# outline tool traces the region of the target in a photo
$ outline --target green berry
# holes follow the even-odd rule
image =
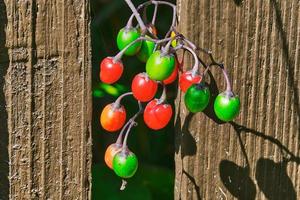
[[[236,96],[231,92],[222,92],[224,93],[220,93],[215,100],[214,105],[214,110],[218,118],[223,121],[227,122],[233,120],[238,114],[240,110],[240,100],[238,96]]]
[[[146,64],[146,71],[149,77],[154,80],[161,81],[168,78],[172,73],[175,67],[175,59],[173,54],[166,55],[162,55],[161,51],[155,51],[149,58]]]
[[[138,167],[138,160],[135,154],[129,151],[121,151],[114,156],[113,163],[113,169],[114,171],[119,177],[124,178],[129,178],[133,176],[136,172]]]
[[[203,111],[207,106],[209,102],[210,98],[210,91],[208,87],[203,83],[198,83],[200,84],[193,84],[187,91],[184,98],[186,107],[190,112],[194,113]]]
[[[140,37],[141,34],[140,33],[136,28],[132,28],[128,29],[126,28],[124,28],[120,30],[117,37],[117,45],[120,51],[126,47],[128,45]],[[140,40],[139,42],[137,42],[131,46],[125,51],[125,55],[132,56],[136,54],[140,50],[142,43]]]
[[[142,45],[140,50],[137,55],[138,59],[142,62],[146,62],[153,52],[155,47],[155,43],[151,41],[146,40],[142,42]]]

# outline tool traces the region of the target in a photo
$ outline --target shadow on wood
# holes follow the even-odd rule
[[[295,200],[297,199],[295,190],[292,182],[287,173],[287,161],[283,161],[278,163],[276,163],[272,160],[263,158],[260,158],[257,162],[256,168],[256,172],[255,176],[256,178],[257,184],[262,191],[268,200],[280,200],[284,199],[289,200]]]
[[[250,166],[248,157],[246,153],[246,150],[241,137],[241,133],[240,131],[236,131],[236,132],[238,139],[244,158],[246,162],[246,166],[243,167],[239,166],[233,162],[228,160],[222,160],[219,166],[219,169],[220,177],[224,185],[230,193],[238,199],[242,200],[254,200],[256,196],[256,190],[254,182],[252,180],[249,175],[250,171]]]
[[[207,75],[209,76],[210,82],[208,84],[209,89],[211,93],[210,100],[208,105],[203,112],[204,114],[216,123],[218,124],[222,124],[226,123],[224,122],[217,117],[214,111],[214,103],[216,98],[220,92],[218,88],[218,86],[214,77],[211,71],[208,71]]]
[[[261,158],[257,161],[255,178],[258,186],[268,199],[273,200],[287,199],[290,200],[296,200],[296,192],[294,188],[291,180],[287,174],[287,163],[291,161],[300,164],[300,158],[296,156],[286,147],[278,140],[272,137],[265,134],[248,128],[237,124],[233,122],[230,122],[238,136],[243,154],[246,160],[247,165],[245,167],[241,167],[231,161],[226,160],[222,160],[219,166],[219,170],[221,179],[224,185],[228,190],[231,194],[239,199],[248,199],[250,200],[255,199],[256,191],[254,183],[249,176],[249,170],[250,168],[248,158],[243,144],[240,135],[242,133],[249,133],[257,137],[261,137],[266,141],[270,142],[278,147],[282,153],[283,157],[283,161],[276,164],[273,160]]]
[[[9,199],[9,183],[8,179],[9,171],[8,145],[8,135],[7,118],[7,114],[5,105],[6,105],[4,92],[4,88],[5,81],[4,77],[6,74],[9,64],[8,51],[6,47],[6,37],[5,28],[7,23],[7,19],[6,6],[3,0],[0,0],[0,21],[1,19],[0,28],[0,83],[1,87],[0,94],[0,119],[1,123],[0,130],[1,134],[0,145],[0,199]]]
[[[186,156],[191,156],[195,155],[197,151],[197,147],[196,142],[194,138],[189,130],[189,125],[194,115],[193,113],[189,113],[185,118],[184,123],[181,130],[181,135],[182,133],[181,140],[181,153],[182,159]]]
[[[184,170],[183,169],[183,174],[185,174],[192,183],[194,186],[196,192],[197,198],[197,200],[201,200],[202,199],[200,193],[200,188],[197,184],[195,178],[189,174]]]
[[[249,170],[248,166],[244,167],[239,166],[233,162],[228,160],[222,160],[219,166],[219,169],[220,177],[224,185],[230,193],[238,199],[241,200],[254,200],[256,195],[256,190],[254,182],[253,182],[249,176]]]
[[[195,179],[195,178],[184,169],[183,161],[184,157],[196,155],[197,151],[197,145],[195,140],[193,136],[189,130],[189,127],[194,114],[190,112],[189,113],[185,118],[182,127],[181,125],[181,121],[180,114],[177,114],[175,121],[175,130],[176,134],[175,141],[175,150],[176,154],[178,154],[180,149],[181,155],[180,153],[181,160],[181,164],[182,168],[180,173],[181,175],[181,180],[185,174],[188,179],[193,185],[196,192],[196,194],[197,200],[201,200],[200,188]],[[180,104],[181,100],[180,98],[178,105],[179,105],[178,108],[180,112],[181,102]],[[180,192],[179,197],[180,195],[179,199],[182,199],[181,194]],[[181,187],[180,190],[181,192]]]
[[[234,2],[237,6],[241,6],[241,5],[243,2],[243,0],[233,0]]]
[[[279,33],[281,40],[281,46],[285,63],[286,63],[285,67],[286,69],[288,84],[292,91],[294,100],[294,104],[298,119],[300,116],[299,98],[298,87],[297,82],[295,82],[294,76],[294,71],[295,66],[291,63],[293,63],[290,56],[289,49],[289,44],[287,38],[285,30],[284,32],[284,27],[282,18],[281,14],[281,10],[278,2],[274,0],[271,0],[271,2],[275,11],[276,27]],[[298,129],[299,134],[300,134],[300,130]]]

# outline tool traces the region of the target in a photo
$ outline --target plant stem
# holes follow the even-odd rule
[[[115,109],[122,107],[121,106],[120,101],[121,103],[122,98],[124,98],[125,97],[134,94],[132,92],[128,92],[126,93],[125,93],[118,97],[116,101],[113,103],[115,104],[113,104]]]
[[[172,42],[172,41],[175,39],[171,37],[171,38],[170,42],[169,40],[165,47],[162,48],[161,53],[162,51],[161,56],[165,56],[169,54],[170,53],[170,49]]]
[[[162,82],[161,83],[163,87],[163,91],[161,96],[158,101],[158,104],[160,104],[166,101],[167,97],[167,93],[165,84]]]
[[[126,129],[130,123],[131,122],[129,119],[128,121],[123,127],[117,139],[116,144],[117,144],[121,145],[122,143],[122,141],[123,135]]]
[[[152,3],[155,4],[159,4],[166,5],[172,7],[173,11],[173,18],[171,28],[175,27],[176,23],[176,17],[177,19],[176,14],[176,5],[173,4],[169,2],[165,1],[155,1],[153,0]]]
[[[144,33],[148,30],[147,29],[139,13],[135,7],[131,0],[125,0],[125,1],[128,5],[132,11],[136,18],[141,28],[142,32],[143,33]]]
[[[138,101],[139,107],[139,111],[127,122],[129,122],[129,126],[127,130],[126,134],[124,138],[122,149],[122,151],[125,151],[126,150],[128,137],[130,131],[133,126],[137,125],[137,122],[136,124],[135,119],[143,112],[143,108],[140,101]]]
[[[225,68],[222,68],[222,70],[224,77],[226,81],[227,87],[226,88],[226,92],[232,92],[232,89],[228,74]]]
[[[198,49],[197,48],[197,46],[193,43],[187,39],[185,38],[183,38],[183,40],[186,44],[187,42],[187,46],[188,45],[194,50]]]
[[[155,9],[156,10],[157,5],[165,5],[170,6],[173,10],[173,16],[172,23],[169,30],[166,35],[165,38],[168,37],[168,36],[174,28],[176,24],[177,15],[176,10],[176,5],[173,4],[169,2],[163,1],[159,1],[152,0],[145,2],[139,5],[136,10],[137,12],[137,14],[141,9],[150,5],[153,4],[156,6]],[[155,24],[156,15],[156,11],[154,11],[154,14],[152,20],[152,24]],[[136,15],[133,11],[133,14],[131,15]],[[145,25],[144,21],[143,24]],[[137,23],[141,24],[139,22]],[[142,29],[142,26],[140,25],[141,27]],[[137,16],[136,18],[138,19]],[[127,1],[125,0],[127,2],[128,0]]]
[[[156,21],[157,13],[158,9],[158,6],[159,5],[155,4],[154,13],[153,14],[152,21],[152,25],[155,25]]]
[[[129,44],[123,49],[115,56],[114,56],[113,60],[116,62],[120,60],[121,60],[121,59],[123,55],[126,51],[129,48],[136,43],[140,41],[147,40],[147,41],[151,41],[157,44],[164,43],[164,42],[168,42],[173,39],[171,37],[159,40],[160,39],[154,39],[147,37],[140,37]]]
[[[183,44],[182,49],[184,49],[188,51],[193,55],[194,59],[195,62],[193,67],[192,70],[192,75],[193,77],[197,75],[195,74],[198,74],[199,68],[199,62],[198,57],[194,50],[186,45],[184,45]]]
[[[133,23],[134,15],[132,15],[129,19],[127,23],[125,28],[128,30],[129,29],[133,27]]]

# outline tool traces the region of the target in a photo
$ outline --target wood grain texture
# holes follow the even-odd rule
[[[176,126],[178,131],[176,135],[176,152],[175,156],[176,166],[175,199],[268,199],[275,200],[284,199],[293,200],[300,199],[300,134],[299,115],[300,27],[300,2],[296,0],[243,1],[235,0],[226,1],[210,0],[197,1],[193,0],[178,0],[179,28],[182,33],[201,47],[212,49],[217,60],[222,61],[227,68],[232,81],[234,90],[241,98],[241,113],[232,123],[221,124],[215,117],[211,105],[202,113],[194,115],[188,113],[182,100],[183,95],[179,94],[177,104]],[[212,89],[214,98],[218,91],[225,90],[225,82],[220,71],[214,68],[206,79]],[[184,68],[188,68],[193,64],[190,56]],[[204,54],[198,54],[208,61]]]
[[[8,178],[9,168],[8,147],[7,149],[8,143],[8,129],[6,121],[7,121],[7,114],[5,105],[6,105],[5,99],[5,95],[4,91],[2,87],[5,82],[5,76],[9,65],[8,58],[8,51],[5,45],[6,43],[6,39],[5,28],[7,24],[7,19],[6,6],[2,0],[0,0],[0,85],[2,89],[0,91],[0,120],[2,123],[0,127],[0,133],[1,137],[0,142],[0,199],[8,199],[9,189],[9,183]]]
[[[55,0],[32,0],[26,1],[6,0],[7,23],[6,34],[6,45],[8,49],[9,67],[7,72],[5,89],[8,117],[9,142],[8,146],[10,166],[9,170],[10,190],[10,199],[87,199],[91,197],[91,123],[91,93],[90,34],[89,27],[90,23],[89,4],[86,0],[59,1]]]

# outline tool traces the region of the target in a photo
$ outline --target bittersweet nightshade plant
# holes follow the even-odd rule
[[[217,117],[225,122],[233,120],[238,114],[240,109],[240,99],[233,93],[228,75],[223,64],[215,61],[211,51],[198,47],[192,42],[179,33],[176,28],[176,5],[165,1],[147,1],[137,7],[135,7],[131,0],[124,0],[130,8],[132,13],[125,27],[120,30],[117,37],[117,45],[120,51],[115,56],[107,57],[100,63],[100,80],[105,83],[110,84],[117,82],[122,75],[124,68],[122,61],[124,55],[131,56],[135,56],[140,60],[145,63],[145,72],[137,74],[132,81],[131,87],[132,91],[122,95],[113,103],[108,104],[101,113],[100,122],[103,128],[110,132],[115,132],[122,129],[116,142],[112,144],[106,149],[105,156],[105,162],[109,168],[113,169],[117,176],[123,178],[121,189],[125,188],[126,183],[125,179],[133,177],[138,168],[138,159],[134,153],[130,150],[127,144],[128,137],[133,126],[137,125],[135,119],[142,113],[146,125],[151,129],[158,130],[167,126],[171,119],[173,114],[173,110],[171,106],[167,101],[165,85],[173,83],[179,77],[179,88],[184,93],[184,101],[188,110],[193,113],[202,112],[207,106],[211,100],[211,96],[209,88],[204,81],[205,76],[212,66],[216,66],[222,70],[227,86],[226,90],[218,95],[214,103],[214,111]],[[156,26],[158,6],[165,5],[170,7],[173,11],[173,19],[169,30],[164,38],[158,38]],[[120,100],[129,95],[133,95],[137,101],[139,106],[139,111],[131,118],[126,123],[126,111]],[[190,70],[182,71],[183,62],[179,62],[177,54],[179,50],[183,50],[183,60],[186,51],[194,57],[194,64]],[[149,6],[154,6],[154,12],[151,20],[143,20],[139,12],[146,11]],[[207,64],[198,56],[197,51],[203,52],[209,56],[211,63]],[[159,86],[163,86],[163,92],[160,98],[154,99]],[[138,26],[133,26],[134,18],[138,22]],[[141,102],[148,102],[144,109]],[[177,75],[180,70],[182,75]],[[206,70],[200,71],[200,67]]]

